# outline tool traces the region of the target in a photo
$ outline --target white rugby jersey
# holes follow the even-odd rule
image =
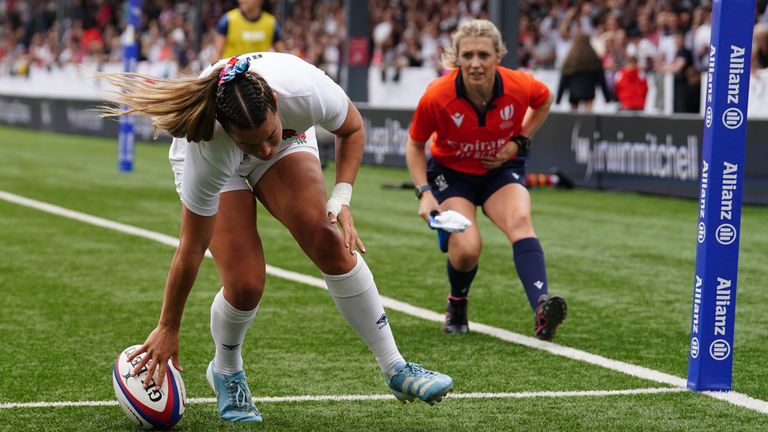
[[[285,136],[288,129],[300,134],[316,124],[330,131],[338,130],[345,120],[348,109],[348,98],[343,89],[318,68],[293,55],[273,52],[243,54],[238,58],[251,57],[250,70],[261,75],[278,96],[278,110]],[[217,121],[212,140],[191,144],[184,138],[174,138],[169,153],[172,162],[183,162],[180,198],[183,203],[190,211],[202,216],[213,216],[218,210],[220,189],[235,175],[247,176],[261,160],[241,151]],[[213,69],[224,65],[229,59],[224,59],[202,72],[201,77],[210,73]],[[289,144],[292,140],[284,140],[277,150]]]

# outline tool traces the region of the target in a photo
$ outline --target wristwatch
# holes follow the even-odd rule
[[[518,144],[518,148],[517,157],[525,157],[528,155],[531,144],[531,139],[526,136],[521,134],[517,134],[510,139]]]
[[[428,184],[424,185],[416,186],[414,190],[416,198],[420,200],[424,192],[429,190],[430,192],[433,188]]]

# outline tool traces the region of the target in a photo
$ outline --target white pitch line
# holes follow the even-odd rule
[[[629,395],[654,394],[682,392],[686,389],[664,387],[666,388],[646,388],[619,390],[589,391],[537,392],[499,393],[451,393],[448,397],[452,399],[520,399],[529,398],[590,397],[616,396]],[[394,396],[390,394],[373,394],[369,395],[312,395],[273,397],[253,397],[254,403],[316,402],[363,401],[393,400]],[[78,401],[56,402],[6,403],[0,403],[0,409],[37,408],[82,407],[105,406],[117,406],[118,402],[114,400],[108,401]],[[187,404],[212,404],[217,402],[215,398],[209,397],[205,398],[189,398]]]
[[[584,362],[639,378],[673,386],[684,390],[688,382],[683,378],[640,366],[611,359],[584,351],[541,340],[502,329],[475,322],[470,322],[473,332],[489,335],[505,341],[548,352],[552,354]],[[46,212],[128,234],[153,240],[172,247],[178,247],[178,239],[174,237],[90,215],[9,193],[0,190],[0,199]],[[768,402],[736,392],[702,392],[702,394],[768,415]],[[393,310],[429,321],[442,322],[445,317],[441,314],[390,298],[381,296],[385,308]],[[277,277],[315,287],[326,289],[325,283],[322,279],[266,265],[267,273]]]

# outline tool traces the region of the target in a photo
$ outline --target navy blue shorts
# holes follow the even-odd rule
[[[429,183],[432,187],[432,192],[439,204],[451,197],[462,197],[476,205],[481,206],[495,192],[507,184],[517,183],[525,186],[525,163],[521,160],[513,160],[506,162],[501,166],[482,175],[461,173],[442,166],[432,158],[428,161],[427,174]]]

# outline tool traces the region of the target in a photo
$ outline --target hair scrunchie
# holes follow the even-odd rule
[[[221,71],[219,77],[218,85],[220,86],[224,83],[228,82],[232,80],[238,75],[245,73],[249,69],[250,65],[250,58],[246,57],[238,59],[238,57],[232,57],[227,63]]]

